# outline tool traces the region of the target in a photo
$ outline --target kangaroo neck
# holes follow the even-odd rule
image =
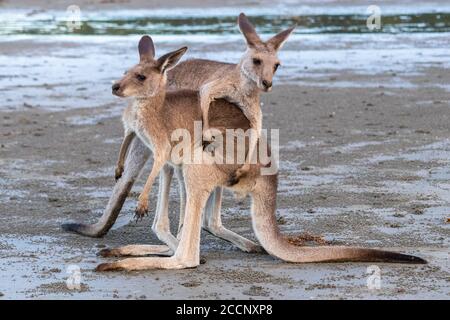
[[[166,91],[164,87],[162,89],[161,86],[156,90],[156,94],[152,96],[148,97],[136,98],[136,100],[140,108],[143,108],[149,111],[151,110],[156,111],[158,111],[163,107],[166,95]]]
[[[238,63],[235,70],[240,82],[240,87],[243,93],[248,96],[252,96],[258,98],[259,98],[260,92],[259,88],[257,87],[257,83],[247,74],[241,63]]]

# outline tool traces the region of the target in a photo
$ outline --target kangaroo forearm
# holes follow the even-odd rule
[[[139,197],[140,201],[142,200],[140,199],[148,199],[150,192],[156,176],[157,174],[154,169],[154,167],[153,166],[152,171],[149,175],[142,191]]]
[[[118,162],[118,166],[122,166],[123,167],[125,160],[126,155],[130,145],[132,141],[135,136],[135,134],[134,132],[130,132],[125,135],[120,148]]]
[[[205,97],[202,92],[201,100],[201,104],[202,118],[204,130],[209,128],[209,110],[210,104],[212,99],[209,97],[208,93],[205,93]]]
[[[91,225],[76,223],[66,223],[62,226],[64,230],[75,232],[84,235],[94,237],[100,237],[106,234],[115,222],[121,210],[129,191],[140,173],[144,165],[147,161],[150,155],[150,150],[144,145],[140,139],[133,139],[130,147],[129,154],[126,160],[123,178],[119,182],[115,184],[112,194],[102,216],[97,223]]]

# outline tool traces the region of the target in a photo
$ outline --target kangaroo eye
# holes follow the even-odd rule
[[[280,67],[280,63],[276,63],[274,67],[274,71],[278,71],[276,70]]]
[[[145,76],[141,74],[137,74],[136,77],[138,80],[142,82],[146,80],[146,76]]]
[[[256,65],[260,65],[261,64],[261,60],[257,58],[253,58],[253,64]]]

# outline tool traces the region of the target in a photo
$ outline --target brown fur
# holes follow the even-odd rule
[[[238,105],[249,121],[251,129],[255,131],[250,137],[250,147],[246,162],[243,167],[238,169],[233,179],[235,184],[242,176],[248,173],[250,166],[255,156],[256,145],[258,138],[261,134],[262,126],[262,115],[260,107],[259,91],[269,92],[272,88],[273,77],[280,63],[277,56],[278,51],[294,29],[290,28],[278,34],[265,42],[260,39],[255,30],[245,15],[241,13],[238,19],[238,24],[247,42],[247,50],[242,57],[239,63],[232,68],[231,66],[221,72],[216,72],[212,74],[210,81],[206,83],[200,88],[201,102],[201,107],[203,118],[205,140],[212,140],[212,133],[207,131],[210,127],[208,115],[210,104],[214,99],[223,98]]]

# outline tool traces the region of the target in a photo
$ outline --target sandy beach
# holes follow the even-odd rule
[[[0,37],[0,163],[0,299],[30,298],[39,299],[321,299],[448,299],[450,295],[449,235],[450,197],[450,59],[448,34],[388,35],[377,38],[342,35],[305,36],[298,34],[280,53],[283,65],[272,92],[262,96],[265,129],[280,128],[280,175],[277,216],[283,234],[296,236],[305,232],[323,237],[328,243],[384,248],[420,256],[429,261],[427,265],[376,264],[381,273],[381,288],[368,289],[368,263],[288,264],[264,254],[247,254],[207,233],[202,233],[201,255],[206,262],[195,269],[171,271],[164,270],[124,273],[97,273],[93,271],[96,265],[107,260],[96,255],[102,248],[133,244],[159,244],[151,229],[156,203],[157,186],[150,197],[150,216],[138,223],[132,221],[138,195],[143,185],[147,170],[135,185],[115,226],[104,238],[94,239],[63,232],[60,227],[64,221],[94,222],[102,213],[114,185],[114,168],[123,132],[119,114],[127,103],[110,95],[111,81],[121,76],[127,67],[136,62],[136,36],[97,39],[93,37],[64,39],[56,37],[10,36]],[[237,59],[243,47],[238,35],[212,47],[202,37],[186,39],[190,55],[232,61]],[[255,240],[251,226],[249,199],[237,200],[227,191],[223,208],[223,221],[228,228]],[[122,6],[132,9],[142,7],[142,1],[86,1],[81,4],[90,8]],[[81,287],[72,291],[65,282],[73,265],[81,269]],[[178,220],[178,190],[174,180],[171,191],[170,210],[174,229]],[[182,37],[161,37],[158,54],[181,45]],[[2,8],[29,8],[31,1],[0,1]],[[183,1],[163,1],[178,8]],[[55,5],[65,5],[66,1],[54,1]]]

